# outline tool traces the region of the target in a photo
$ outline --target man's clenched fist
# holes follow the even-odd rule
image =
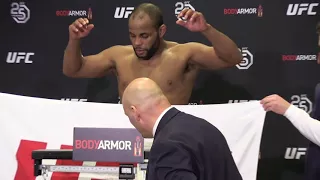
[[[77,40],[75,39],[80,39],[87,36],[93,28],[94,26],[93,24],[89,24],[89,20],[86,18],[80,18],[75,21],[69,26],[69,35],[70,39]]]
[[[291,104],[278,95],[276,94],[268,96],[264,98],[259,102],[263,105],[263,108],[267,111],[271,111],[281,115],[285,115],[284,114],[287,110]]]

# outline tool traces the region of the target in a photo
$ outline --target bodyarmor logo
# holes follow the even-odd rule
[[[139,136],[136,137],[136,142],[134,144],[134,156],[142,156],[142,145],[141,140]]]
[[[287,148],[285,154],[284,158],[287,159],[300,159],[301,157],[302,156],[306,154],[306,150],[308,149],[305,148]]]
[[[306,94],[301,94],[303,95],[293,95],[291,98],[291,104],[292,104],[305,111],[310,114],[312,110],[312,103],[308,98]]]
[[[180,14],[180,12],[184,9],[191,9],[195,11],[195,8],[191,5],[189,1],[184,1],[186,2],[177,2],[175,5],[176,9],[175,10],[175,14],[176,16]]]
[[[236,66],[237,68],[242,70],[243,69],[248,69],[252,66],[253,62],[253,56],[251,52],[249,51],[247,47],[243,47],[241,50],[239,49],[241,52],[243,57],[242,61],[238,64]]]
[[[78,149],[94,149],[115,150],[131,150],[131,141],[124,141],[102,140],[75,140],[75,148]]]
[[[317,55],[303,55],[299,54],[301,55],[282,55],[282,60],[285,61],[310,61],[317,60]]]
[[[134,9],[134,7],[116,7],[115,13],[114,14],[114,18],[118,18],[119,19],[124,18],[128,18],[130,14],[131,14]]]
[[[27,6],[26,6],[24,2],[16,3],[18,2],[15,2],[11,3],[11,10],[10,12],[13,19],[18,23],[26,23],[30,18],[30,11]]]
[[[298,15],[298,16],[302,15],[305,11],[307,15],[316,15],[317,13],[318,12],[314,11],[314,8],[318,6],[320,4],[318,3],[303,3],[301,4],[289,4],[286,14],[288,16],[293,16]]]

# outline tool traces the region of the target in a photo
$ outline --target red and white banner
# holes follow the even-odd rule
[[[2,146],[1,151],[0,180],[33,180],[37,178],[33,176],[33,161],[31,157],[32,150],[41,149],[72,149],[73,131],[73,127],[97,127],[120,128],[133,128],[128,119],[124,114],[121,104],[94,103],[53,100],[20,96],[0,93],[0,142]],[[211,105],[180,105],[175,107],[183,111],[205,119],[214,125],[223,133],[227,140],[238,168],[244,180],[256,180],[257,169],[260,143],[265,116],[265,112],[258,101],[251,101],[242,103]],[[58,173],[50,173],[46,179],[56,180],[69,179],[67,180],[88,179],[112,179],[116,178],[115,176],[81,173]],[[57,160],[44,160],[42,164],[59,165],[114,165],[114,163],[84,162],[77,162]],[[36,179],[42,179],[40,176]]]

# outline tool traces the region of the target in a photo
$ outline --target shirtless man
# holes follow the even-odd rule
[[[177,24],[182,26],[193,32],[200,32],[209,40],[214,47],[194,42],[181,44],[163,39],[166,31],[166,26],[163,22],[161,10],[155,5],[148,3],[144,3],[135,8],[129,18],[129,35],[132,45],[115,45],[95,55],[83,56],[81,53],[80,43],[81,39],[87,36],[94,26],[85,18],[78,19],[69,26],[69,41],[64,54],[63,72],[66,76],[76,78],[93,78],[105,76],[108,71],[114,70],[117,74],[119,95],[121,99],[124,90],[129,83],[136,78],[147,77],[153,80],[159,85],[171,104],[188,104],[197,73],[202,68],[214,70],[222,68],[232,67],[241,62],[242,56],[236,44],[225,35],[207,23],[203,15],[199,12],[194,11],[190,9],[184,9],[178,16]]]

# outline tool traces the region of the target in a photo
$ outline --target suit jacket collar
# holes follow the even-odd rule
[[[173,117],[177,115],[180,111],[174,107],[173,107],[167,111],[163,116],[160,121],[156,130],[154,138],[156,138],[157,134],[161,131],[162,127],[163,129],[167,123],[171,121]]]

